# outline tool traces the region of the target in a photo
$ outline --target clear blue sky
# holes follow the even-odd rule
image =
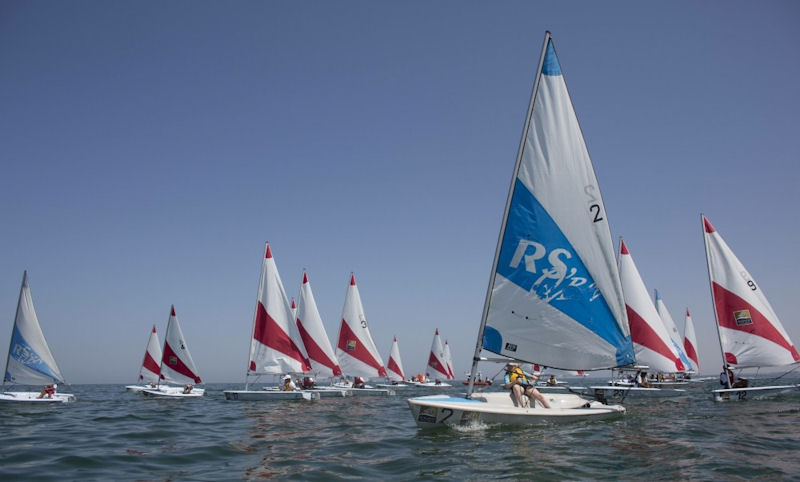
[[[0,4],[0,268],[0,344],[7,347],[23,269],[28,269],[35,303],[44,332],[66,378],[73,383],[133,381],[153,323],[162,334],[173,303],[202,378],[212,383],[243,380],[263,245],[269,239],[288,293],[298,293],[302,268],[306,268],[329,336],[335,339],[350,270],[355,272],[373,335],[384,359],[396,334],[407,372],[422,370],[436,326],[450,342],[458,375],[469,367],[501,218],[544,33],[550,29],[602,189],[614,237],[623,235],[649,289],[658,288],[681,329],[686,305],[693,311],[703,371],[716,372],[721,364],[711,307],[699,215],[703,211],[759,282],[795,342],[800,344],[800,322],[796,315],[800,192],[798,116],[800,109],[800,4],[792,1],[563,2],[179,1],[164,2],[4,1]]]

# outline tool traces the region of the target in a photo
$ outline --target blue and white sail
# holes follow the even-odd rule
[[[691,371],[693,366],[683,347],[682,338],[675,322],[662,299],[660,294],[656,289],[655,294],[655,307],[666,329],[673,347],[678,356],[683,363],[687,371]]]
[[[23,277],[9,350],[3,383],[27,385],[35,385],[55,383],[63,383],[63,377],[57,364],[49,348],[39,323],[34,307],[30,290],[27,279],[27,274],[25,270]]]
[[[544,47],[511,186],[484,312],[482,349],[513,358],[557,368],[575,370],[605,369],[634,363],[634,355],[608,221],[597,180],[551,39],[548,34]]]

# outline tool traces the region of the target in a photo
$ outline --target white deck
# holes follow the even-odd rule
[[[73,402],[77,399],[73,394],[57,393],[50,398],[44,397],[39,399],[40,392],[0,392],[0,402],[12,402],[35,403],[68,403]]]
[[[563,422],[591,419],[601,419],[618,416],[625,413],[625,408],[619,405],[606,405],[595,401],[591,402],[574,394],[560,394],[552,393],[546,395],[552,408],[547,409],[537,404],[533,406],[515,407],[509,391],[473,394],[473,399],[441,395],[436,395],[412,398],[407,401],[417,425],[424,428],[439,427],[446,425],[463,425],[473,423],[495,423],[515,425],[533,425],[542,423]]]
[[[225,400],[242,401],[269,401],[292,400],[306,400],[319,399],[321,395],[308,391],[292,391],[270,390],[224,390]],[[337,396],[343,396],[341,394]]]

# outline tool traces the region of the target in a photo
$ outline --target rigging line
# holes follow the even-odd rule
[[[779,376],[769,380],[766,381],[768,382],[773,382],[793,372],[799,368],[800,368],[800,364],[796,364],[795,367],[782,374]]]

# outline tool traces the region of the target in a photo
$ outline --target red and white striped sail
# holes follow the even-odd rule
[[[448,371],[448,380],[455,380],[455,376],[454,374],[452,356],[450,350],[449,344],[447,340],[446,340],[443,348],[445,361]]]
[[[201,378],[197,375],[198,371],[189,351],[178,320],[174,307],[172,305],[165,335],[165,339],[163,353],[160,368],[160,377],[162,381],[171,382],[181,384],[187,383],[192,384],[197,384],[202,383]]]
[[[270,248],[267,242],[259,282],[258,293],[247,375],[294,373],[310,371],[311,367],[301,347],[298,334],[293,337],[295,320]]]
[[[160,362],[162,359],[162,352],[155,326],[154,324],[148,340],[148,343],[138,378],[139,382],[150,383],[155,383],[159,381],[160,367]]]
[[[686,368],[673,346],[668,333],[653,303],[650,298],[646,287],[624,241],[620,240],[619,270],[627,315],[637,363],[643,365],[647,365],[651,370],[668,373],[684,371]]]
[[[386,367],[389,380],[394,381],[404,381],[405,377],[401,359],[397,339],[398,338],[394,337]]]
[[[329,377],[342,375],[342,371],[329,340],[316,304],[306,272],[304,270],[298,305],[296,309],[296,324],[311,366],[311,370],[319,376]]]
[[[438,328],[437,328],[433,339],[427,366],[430,371],[430,376],[435,379],[450,379],[450,374],[448,369],[443,346],[440,339]]]
[[[344,374],[354,376],[369,377],[387,377],[387,372],[370,333],[354,275],[352,273],[346,295],[338,338],[336,354]]]
[[[788,335],[767,299],[755,281],[705,216],[702,216],[704,235],[711,288],[721,347],[724,354],[726,364],[735,367],[780,366],[794,363],[800,361],[800,355]]]
[[[696,336],[693,322],[688,308],[687,307],[685,316],[684,339],[684,349],[692,364],[692,370],[695,372],[699,372],[699,360],[696,348],[697,347]]]

